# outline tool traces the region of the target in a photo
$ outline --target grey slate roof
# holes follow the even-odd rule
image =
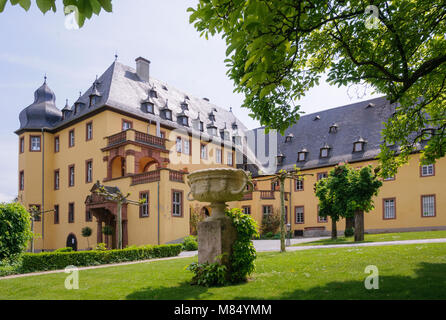
[[[277,134],[277,150],[269,150],[271,152],[282,153],[285,157],[281,165],[276,169],[292,169],[295,165],[302,169],[307,169],[334,165],[340,162],[352,162],[376,158],[380,151],[380,146],[383,142],[381,131],[384,127],[384,123],[395,112],[395,106],[391,104],[383,97],[373,99],[301,116],[298,123],[287,129],[283,135]],[[363,152],[353,152],[353,144],[361,139],[365,141]],[[320,149],[329,145],[329,153],[327,158],[320,158]],[[307,149],[306,161],[297,161],[298,152]],[[337,127],[337,133],[329,133],[329,129],[334,123]],[[293,135],[290,142],[284,142],[287,135]],[[257,135],[262,128],[254,129]],[[255,147],[256,157],[259,148]],[[269,147],[266,141],[266,150]],[[374,105],[368,107],[370,103]]]
[[[115,61],[95,82],[77,101],[85,103],[79,109],[75,115],[74,112],[68,113],[65,119],[55,124],[54,128],[64,125],[74,120],[87,114],[104,105],[115,108],[122,111],[127,112],[154,122],[158,121],[166,126],[183,128],[189,131],[192,126],[193,119],[197,119],[199,112],[202,120],[205,128],[211,122],[208,118],[202,117],[213,110],[216,118],[215,125],[220,129],[224,128],[226,122],[230,123],[235,122],[239,125],[239,129],[246,130],[246,127],[235,117],[233,113],[217,106],[206,100],[188,95],[165,83],[151,77],[150,82],[142,81],[138,76],[135,69]],[[144,112],[141,108],[141,103],[148,100],[154,104],[154,114]],[[167,105],[172,112],[172,120],[162,119],[159,112]],[[177,116],[185,115],[189,117],[189,127],[184,127],[178,123]],[[96,105],[89,107],[91,92],[101,94],[97,99]],[[149,97],[150,90],[155,90],[158,97]],[[188,110],[183,110],[180,105],[187,101]]]

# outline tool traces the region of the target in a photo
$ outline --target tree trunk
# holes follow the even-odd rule
[[[355,236],[354,238],[355,242],[362,241],[364,241],[364,212],[360,210],[359,210],[355,212]]]
[[[284,194],[284,179],[280,179],[280,196],[281,206],[280,225],[280,229],[281,237],[280,235],[281,248],[280,252],[284,252],[286,251],[285,246],[285,213]]]
[[[337,221],[333,219],[332,220],[332,224],[331,239],[333,240],[337,239],[337,223],[336,225]]]
[[[352,228],[354,228],[355,222],[354,216],[350,217],[346,217],[346,221],[345,230]]]

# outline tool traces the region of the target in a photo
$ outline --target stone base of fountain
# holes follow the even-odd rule
[[[198,241],[199,245],[198,258],[198,263],[211,263],[218,262],[229,267],[229,261],[232,254],[232,248],[237,236],[237,232],[232,223],[231,219],[224,214],[225,204],[211,204],[212,215],[204,221],[198,224]]]

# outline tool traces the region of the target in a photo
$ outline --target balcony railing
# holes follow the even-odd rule
[[[107,137],[108,141],[107,147],[111,146],[128,141],[133,141],[145,144],[148,144],[160,147],[165,149],[165,139],[160,137],[155,136],[142,132],[137,131],[133,129],[128,129],[128,130],[120,132],[111,136]]]
[[[132,176],[132,183],[130,184],[134,185],[148,183],[158,181],[160,181],[160,170],[154,170],[156,171],[151,171],[142,173],[140,174],[136,174]]]
[[[165,147],[165,139],[160,137],[155,136],[141,132],[137,131],[135,131],[135,141],[136,141],[149,144]]]
[[[261,190],[260,193],[260,198],[263,199],[275,199],[274,192],[275,191],[269,190]]]
[[[169,179],[170,181],[179,182],[184,182],[184,172],[176,171],[171,170],[169,173]]]
[[[244,194],[244,195],[242,199],[243,200],[251,200],[253,199],[253,195],[252,192],[250,193]]]

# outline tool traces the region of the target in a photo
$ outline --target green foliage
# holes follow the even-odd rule
[[[242,210],[238,208],[234,208],[226,211],[226,215],[231,218],[233,224],[237,231],[237,239],[233,246],[233,251],[230,263],[229,280],[231,283],[235,283],[245,281],[247,276],[254,272],[255,268],[256,251],[252,242],[251,239],[258,236],[258,228],[256,222],[251,216],[244,214]]]
[[[95,248],[95,250],[99,251],[103,251],[107,250],[106,244],[104,243],[98,243]]]
[[[153,246],[151,245],[134,248],[130,248],[113,250],[100,250],[69,252],[45,252],[36,254],[30,253],[23,254],[22,259],[22,265],[20,269],[20,273],[25,273],[39,271],[63,269],[69,265],[73,265],[79,267],[124,262],[166,257],[176,256],[181,252],[182,244],[171,244],[169,245],[163,245]]]
[[[340,164],[334,168],[329,172],[328,177],[320,180],[316,183],[314,188],[316,196],[319,198],[319,215],[323,217],[329,216],[333,220],[337,221],[342,217],[353,217],[356,210],[367,212],[374,208],[373,200],[372,198],[378,194],[378,191],[382,184],[375,172],[372,172],[372,166],[367,166],[360,169],[355,169],[346,164]]]
[[[383,132],[385,142],[394,142],[403,147],[398,154],[382,144],[381,159],[384,175],[392,175],[398,167],[407,161],[407,157],[423,139],[425,128],[435,128],[434,134],[422,151],[424,163],[432,162],[446,154],[446,43],[445,5],[434,5],[432,0],[370,1],[352,0],[348,2],[340,1],[306,1],[284,0],[277,1],[251,0],[199,0],[195,8],[189,8],[190,22],[205,37],[219,33],[226,40],[228,76],[234,81],[235,91],[245,94],[244,107],[251,110],[250,116],[260,121],[261,125],[284,132],[287,127],[299,120],[300,107],[296,102],[318,83],[322,75],[328,74],[327,80],[330,84],[341,86],[355,85],[372,88],[377,93],[385,95],[396,106],[396,113],[387,123]],[[370,3],[377,7],[376,25],[369,28],[371,13],[365,9]]]
[[[60,248],[55,250],[54,252],[72,252],[73,250],[73,248],[69,247],[63,247],[65,248]]]
[[[30,215],[23,206],[18,203],[0,203],[0,261],[4,259],[13,259],[26,249],[28,241],[32,239],[32,233],[30,229]]]
[[[267,215],[263,215],[261,227],[261,234],[266,236],[269,234],[271,235],[268,237],[272,237],[278,230],[280,226],[280,213],[277,209],[275,211]]]
[[[72,13],[76,6],[76,18],[80,28],[82,27],[86,19],[90,19],[93,14],[98,15],[103,9],[107,12],[112,12],[112,0],[63,0],[63,4],[64,10],[63,10],[66,15]],[[41,12],[45,14],[47,12],[51,10],[55,13],[57,9],[56,6],[56,0],[36,0],[37,6]],[[31,0],[10,0],[11,5],[15,5],[19,4],[22,8],[28,11],[31,5]],[[0,12],[3,12],[8,1],[9,0],[0,0]]]
[[[345,228],[344,235],[346,237],[350,237],[354,236],[354,228],[347,228],[346,230]]]
[[[227,274],[227,270],[226,266],[222,265],[217,262],[213,263],[205,263],[203,264],[193,263],[186,268],[188,270],[194,273],[194,277],[192,279],[191,284],[209,287],[214,286],[222,286],[227,284],[226,276]]]
[[[193,235],[197,235],[198,227],[198,223],[204,220],[204,214],[201,213],[200,205],[199,207],[198,205],[193,208],[190,215],[190,220],[191,234]]]
[[[92,230],[91,228],[87,226],[87,227],[82,228],[81,232],[82,236],[87,238],[91,236],[92,234]]]
[[[190,265],[187,269],[193,272],[194,276],[191,283],[206,286],[218,286],[245,281],[247,276],[254,272],[255,268],[254,260],[256,259],[256,251],[251,239],[259,236],[256,222],[250,216],[243,213],[241,209],[235,208],[226,211],[226,215],[230,218],[237,231],[237,238],[233,246],[233,250],[228,267],[217,262],[200,264],[194,263]]]
[[[183,249],[186,251],[193,251],[198,250],[198,246],[197,239],[195,236],[187,236],[189,237],[185,237],[183,241]]]

